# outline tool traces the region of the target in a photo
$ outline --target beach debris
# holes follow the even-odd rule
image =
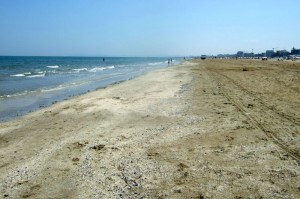
[[[101,144],[93,146],[92,145],[91,149],[98,150],[100,150],[104,148],[106,146],[104,144]]]
[[[35,185],[31,187],[30,188],[30,189],[24,193],[22,194],[21,195],[22,198],[27,198],[33,196],[37,194],[37,191],[42,187],[39,185]]]
[[[116,151],[117,150],[121,150],[117,147],[111,147],[111,149]]]
[[[176,189],[178,190],[174,190],[174,193],[182,193],[181,189]]]
[[[73,162],[78,162],[79,160],[79,158],[77,157],[73,158],[72,159]]]
[[[179,167],[178,171],[182,171],[187,168],[189,168],[189,166],[188,166],[183,163],[179,163],[177,166]]]
[[[145,116],[140,117],[143,119],[150,117],[150,115],[147,115]]]
[[[73,143],[73,148],[75,149],[79,149],[84,147],[90,142],[86,141],[80,141]]]
[[[148,153],[147,154],[148,158],[151,159],[152,159],[153,156],[159,156],[159,153],[157,152],[150,152]]]

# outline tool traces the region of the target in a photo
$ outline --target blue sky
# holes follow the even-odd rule
[[[239,50],[247,51],[262,52],[268,49],[285,49],[290,51],[293,46],[300,49],[300,0],[179,0],[47,0],[0,0],[0,55],[24,55],[75,56],[184,56],[206,54],[235,53]]]

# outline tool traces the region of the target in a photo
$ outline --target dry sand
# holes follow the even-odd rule
[[[206,60],[187,62],[182,65],[155,71],[135,79],[92,92],[54,105],[15,120],[0,124],[0,198],[248,198],[300,198],[300,62],[283,62],[252,60]]]

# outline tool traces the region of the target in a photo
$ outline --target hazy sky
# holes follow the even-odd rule
[[[261,52],[267,49],[285,49],[290,51],[293,46],[300,49],[300,0],[0,0],[0,55],[23,55],[78,56],[182,56],[206,54],[235,53],[239,50]]]

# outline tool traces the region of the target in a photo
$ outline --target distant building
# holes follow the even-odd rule
[[[238,51],[236,56],[239,57],[244,57],[244,52],[242,51]]]
[[[293,49],[291,51],[291,55],[296,55],[300,54],[300,49],[295,49],[293,46]]]
[[[253,55],[255,56],[253,57],[261,57],[265,56],[265,53],[258,53]]]
[[[253,53],[244,53],[244,57],[250,58],[253,57]]]
[[[290,54],[289,51],[285,50],[278,50],[280,51],[276,51],[278,52],[276,53],[278,57],[286,57]]]
[[[274,57],[274,53],[275,55],[274,50],[267,50],[266,53],[266,57],[270,58]]]

